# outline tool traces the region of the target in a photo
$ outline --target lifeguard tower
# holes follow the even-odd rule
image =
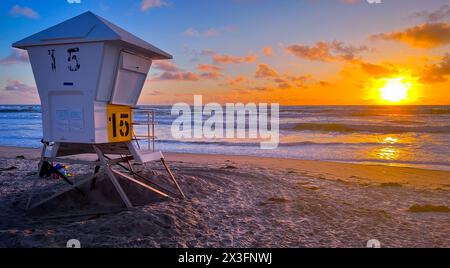
[[[43,129],[43,146],[40,164],[40,176],[45,175],[45,168],[58,172],[51,164],[55,162],[91,165],[95,167],[93,176],[74,182],[62,174],[57,174],[70,184],[67,188],[31,205],[33,193],[29,197],[27,208],[33,208],[70,190],[74,189],[84,194],[78,187],[82,184],[95,180],[101,167],[105,171],[127,208],[133,206],[118,181],[116,176],[137,184],[167,198],[171,193],[134,171],[133,163],[144,164],[151,161],[161,161],[178,191],[180,196],[185,197],[167,164],[162,153],[154,149],[154,112],[147,128],[153,132],[147,134],[153,141],[152,150],[143,151],[135,141],[133,113],[153,60],[168,60],[172,56],[89,11],[26,38],[13,44],[14,48],[27,49],[41,102]],[[94,152],[98,157],[98,161],[88,161],[66,157]]]

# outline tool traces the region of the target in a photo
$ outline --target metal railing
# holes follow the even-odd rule
[[[147,133],[146,135],[142,134],[138,134],[135,132],[135,128],[133,127],[133,140],[135,140],[139,149],[141,149],[141,147],[139,143],[139,140],[147,140],[147,146],[149,151],[155,151],[155,110],[150,108],[137,107],[133,107],[132,109],[135,115],[137,114],[144,114],[145,116],[146,121],[134,121],[135,116],[134,115],[132,125],[135,126],[146,126]]]

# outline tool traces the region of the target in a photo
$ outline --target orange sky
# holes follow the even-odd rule
[[[11,48],[11,43],[87,10],[93,11],[151,43],[169,52],[174,56],[174,60],[154,62],[140,99],[139,104],[172,104],[178,102],[193,103],[193,94],[202,94],[204,102],[277,102],[283,105],[344,105],[375,104],[415,104],[450,105],[450,6],[446,0],[383,0],[381,4],[370,4],[364,0],[295,1],[253,0],[228,0],[212,1],[194,0],[190,3],[183,1],[158,1],[159,5],[151,5],[151,1],[134,0],[127,4],[122,1],[110,1],[106,7],[95,1],[71,5],[61,2],[49,9],[44,6],[54,3],[46,0],[39,5],[31,2],[24,6],[11,1],[1,2],[0,7],[7,15],[1,18],[4,40],[0,40],[0,103],[38,103],[39,99],[26,53]],[[400,77],[413,82],[405,100],[399,103],[391,103],[380,99],[380,80]]]

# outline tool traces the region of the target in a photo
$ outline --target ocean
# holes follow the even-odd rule
[[[156,149],[168,152],[244,155],[328,161],[414,167],[430,169],[450,170],[450,106],[280,106],[280,143],[277,149],[266,150],[260,149],[259,141],[248,139],[203,139],[175,140],[170,133],[171,125],[176,116],[171,116],[171,106],[144,106],[156,110]],[[0,145],[38,148],[42,137],[40,105],[0,105]],[[135,120],[144,120],[143,115],[135,114]],[[137,132],[145,133],[144,129],[136,128]],[[141,141],[142,146],[146,146],[145,141]]]

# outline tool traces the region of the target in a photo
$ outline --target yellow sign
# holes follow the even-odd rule
[[[130,106],[113,105],[107,104],[107,117],[108,139],[109,142],[115,142],[132,141],[132,111]]]

